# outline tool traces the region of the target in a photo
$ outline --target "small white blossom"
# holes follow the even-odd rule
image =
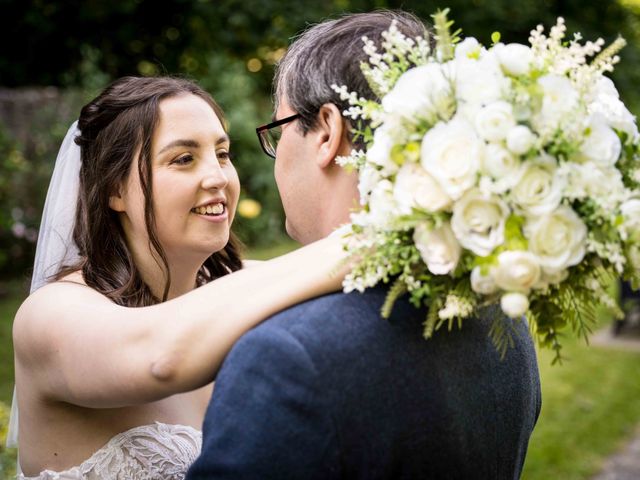
[[[518,318],[525,314],[529,307],[529,301],[526,295],[517,292],[505,293],[501,298],[501,308],[506,315],[512,318]]]
[[[533,147],[536,140],[535,134],[527,127],[523,125],[517,125],[505,132],[506,134],[506,138],[507,148],[516,155],[522,155],[528,152]]]
[[[445,320],[468,317],[473,311],[473,304],[468,299],[452,294],[448,294],[443,308],[438,311],[438,315],[441,320]]]

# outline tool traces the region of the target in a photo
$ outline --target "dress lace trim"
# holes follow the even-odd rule
[[[141,480],[183,480],[188,469],[200,453],[202,438],[202,433],[190,426],[165,424],[156,421],[155,424],[139,426],[118,434],[111,438],[108,443],[80,465],[61,472],[46,470],[35,477],[18,476],[18,480],[128,480],[132,479]]]

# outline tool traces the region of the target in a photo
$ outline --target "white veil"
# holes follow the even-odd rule
[[[80,133],[76,121],[70,127],[64,139],[58,154],[46,198],[39,231],[30,290],[30,294],[47,283],[47,279],[56,273],[61,265],[73,263],[78,257],[78,250],[72,238],[79,188],[79,175],[81,163],[81,155],[80,148],[73,139]],[[9,426],[7,436],[7,447],[16,447],[18,439],[18,406],[14,387]]]

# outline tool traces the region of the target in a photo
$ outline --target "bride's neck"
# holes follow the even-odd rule
[[[205,259],[181,259],[178,261],[172,258],[168,258],[171,282],[167,299],[169,300],[182,295],[194,289],[196,285],[197,275],[200,268]],[[159,299],[163,298],[167,277],[165,269],[158,257],[158,261],[150,255],[134,259],[141,274],[143,280],[149,287],[154,296]]]

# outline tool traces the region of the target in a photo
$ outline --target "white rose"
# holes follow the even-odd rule
[[[525,226],[525,235],[529,241],[529,249],[537,258],[545,273],[550,275],[580,263],[584,257],[586,249],[587,228],[581,219],[570,207],[563,205],[552,212],[529,221]]]
[[[444,275],[449,273],[455,269],[460,258],[461,252],[461,248],[453,233],[448,223],[445,223],[437,229],[431,229],[423,224],[418,225],[415,230],[413,236],[414,242],[419,252],[429,271],[436,275]]]
[[[490,272],[487,273],[487,275],[483,275],[480,267],[475,267],[472,271],[470,277],[471,287],[473,291],[480,294],[489,295],[497,291],[497,286]]]
[[[535,134],[527,127],[523,125],[518,125],[509,129],[506,133],[506,138],[507,148],[512,152],[518,155],[522,155],[528,152],[533,146],[536,140]]]
[[[480,59],[459,58],[454,61],[456,66],[456,79],[455,94],[458,105],[457,111],[471,121],[479,109],[484,105],[501,99],[503,92],[508,86],[508,80],[504,76],[495,55],[490,51],[482,55]]]
[[[532,60],[533,62],[534,57],[530,47],[521,44],[511,43],[513,44],[501,45],[496,45],[497,49],[496,50],[498,60],[504,72],[514,76],[525,75],[530,71]]]
[[[450,206],[451,200],[439,185],[435,179],[418,164],[407,162],[400,169],[396,177],[394,192],[394,197],[402,214],[411,214],[413,208],[422,209],[432,212],[444,210]]]
[[[371,223],[383,229],[390,229],[393,222],[397,214],[396,207],[393,196],[393,184],[388,180],[382,180],[372,190],[369,200],[369,219]]]
[[[422,117],[427,117],[439,111],[441,106],[452,94],[452,77],[454,73],[449,66],[434,62],[410,69],[400,76],[393,88],[381,101],[384,111],[388,114],[401,117],[411,122],[415,122]]]
[[[529,302],[527,296],[521,293],[513,292],[504,294],[501,298],[501,309],[506,315],[512,318],[516,318],[520,317],[526,313],[529,307]]]
[[[479,189],[474,189],[467,192],[459,201],[454,204],[451,225],[454,232],[461,245],[479,256],[488,256],[493,249],[504,242],[504,231],[506,220],[509,214],[509,209],[506,203],[496,195],[486,196]]]
[[[523,210],[527,213],[534,215],[539,215],[551,212],[559,205],[562,198],[564,184],[563,177],[556,174],[556,169],[555,160],[551,157],[542,157],[534,161],[529,161],[523,164],[521,176],[518,182],[511,191],[511,195],[514,202]]]
[[[391,175],[398,171],[398,166],[391,158],[391,150],[394,144],[394,141],[384,125],[375,130],[372,146],[368,150],[366,154],[367,160],[372,163],[381,167],[383,171],[386,175]]]
[[[488,104],[479,110],[475,118],[475,126],[478,133],[483,139],[491,142],[495,142],[503,140],[510,129],[515,126],[515,120],[513,116],[513,109],[510,103],[503,101],[497,101]]]
[[[640,199],[631,199],[624,202],[620,207],[620,211],[623,216],[624,220],[624,225],[628,228],[635,230],[640,230]]]
[[[482,160],[484,144],[477,136],[472,126],[464,120],[456,117],[448,123],[440,122],[427,132],[422,140],[421,153],[421,163],[424,169],[433,176],[452,199],[457,200],[470,188],[475,184],[477,173]]]
[[[588,122],[589,135],[585,139],[580,147],[580,151],[584,157],[598,165],[605,167],[614,165],[620,156],[622,147],[620,139],[616,133],[605,123],[603,115],[592,115]]]
[[[539,280],[541,272],[536,256],[529,252],[523,251],[504,251],[498,257],[498,265],[492,270],[492,275],[497,286],[506,291],[519,292],[527,293]]]
[[[513,187],[519,180],[522,172],[520,159],[498,144],[490,144],[486,147],[481,170],[495,180],[490,191],[497,193],[503,193]]]
[[[542,106],[538,120],[541,125],[557,125],[563,118],[567,118],[569,113],[575,109],[578,105],[579,95],[567,77],[554,74],[548,74],[538,79],[538,84],[542,87],[543,93],[543,97]]]

